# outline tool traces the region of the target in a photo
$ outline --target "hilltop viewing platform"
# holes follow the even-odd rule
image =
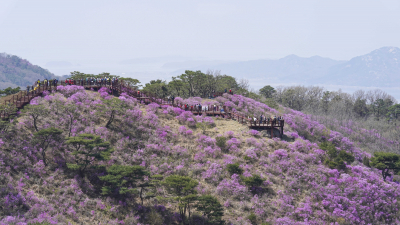
[[[246,126],[250,129],[259,130],[269,130],[271,137],[274,137],[273,129],[279,129],[279,138],[283,137],[284,120],[280,118],[259,118],[247,116],[234,111],[230,107],[219,105],[204,105],[200,108],[196,105],[187,105],[177,104],[172,98],[162,98],[152,93],[140,91],[131,87],[122,81],[109,79],[111,80],[102,82],[81,80],[72,80],[58,85],[58,81],[50,81],[35,83],[30,90],[22,91],[8,100],[4,101],[5,109],[1,110],[0,113],[1,118],[6,118],[13,114],[11,106],[15,106],[18,110],[23,108],[26,105],[34,98],[42,95],[44,91],[51,92],[56,92],[58,87],[61,86],[75,85],[84,87],[87,90],[98,90],[101,88],[107,88],[112,95],[117,95],[125,93],[132,97],[133,97],[143,104],[157,103],[161,106],[171,106],[180,108],[186,111],[190,111],[195,115],[218,116],[229,119],[232,119]],[[214,98],[228,94],[234,95],[230,89],[229,92],[213,92],[209,94],[209,98]]]

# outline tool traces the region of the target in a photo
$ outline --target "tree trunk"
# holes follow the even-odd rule
[[[33,119],[34,127],[37,132],[38,132],[37,123],[37,117],[33,116],[32,115]]]

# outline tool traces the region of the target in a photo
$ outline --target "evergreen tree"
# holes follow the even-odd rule
[[[139,186],[139,182],[143,182],[145,176],[150,176],[149,172],[145,171],[145,168],[141,166],[135,166],[113,165],[106,169],[107,175],[99,177],[101,181],[105,181],[107,183],[102,189],[102,195],[110,195],[115,194],[124,195],[138,193],[137,189],[134,189]]]
[[[109,159],[110,155],[113,151],[111,147],[109,142],[106,142],[100,138],[102,137],[96,135],[84,133],[85,134],[79,134],[76,136],[68,137],[66,143],[73,147],[72,158],[73,163],[67,163],[68,168],[74,170],[78,170],[80,175],[83,176],[86,169],[96,167],[95,162],[99,161],[103,161]]]
[[[6,96],[15,94],[19,92],[20,92],[21,88],[19,87],[13,88],[10,87],[6,88],[2,90],[0,90],[0,96]]]
[[[47,166],[46,153],[46,152],[48,148],[52,142],[59,142],[63,140],[62,134],[62,130],[52,127],[44,129],[34,133],[34,141],[38,144],[42,157],[44,165]]]
[[[373,157],[370,160],[370,165],[382,171],[382,176],[385,181],[386,177],[392,175],[388,172],[391,170],[395,173],[398,173],[400,170],[400,155],[398,154],[386,152],[375,152]]]
[[[197,193],[195,189],[199,183],[187,176],[171,175],[172,176],[167,177],[163,183],[170,194],[174,195],[173,199],[177,201],[180,215],[182,220],[183,224],[186,224],[186,212],[188,212],[190,220],[191,214],[191,205],[197,198]]]
[[[366,103],[366,99],[357,98],[354,104],[353,109],[354,112],[357,116],[362,117],[366,116],[367,115],[369,111]]]
[[[265,86],[259,90],[260,94],[264,96],[266,98],[272,98],[274,93],[277,91],[272,87],[273,86],[268,85],[266,86]]]
[[[217,225],[221,225],[225,223],[222,219],[223,215],[223,208],[219,201],[214,197],[210,195],[204,195],[200,197],[199,196],[198,201],[195,205],[196,209],[199,211],[203,212],[203,213],[207,218],[209,223]]]

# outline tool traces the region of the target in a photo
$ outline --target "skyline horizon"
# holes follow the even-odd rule
[[[399,32],[400,28],[400,2],[393,0],[383,0],[378,2],[373,0],[357,1],[340,0],[332,2],[322,2],[314,0],[295,1],[291,0],[273,1],[263,1],[251,0],[246,2],[222,0],[217,2],[209,0],[198,2],[188,2],[183,0],[163,1],[122,0],[117,2],[108,0],[99,1],[93,0],[79,1],[75,0],[65,1],[55,1],[41,0],[33,1],[3,0],[0,9],[0,47],[1,51],[27,58],[35,64],[42,64],[46,62],[70,59],[83,60],[87,59],[104,60],[114,59],[119,60],[128,59],[178,56],[213,59],[234,60],[276,59],[292,54],[307,58],[316,55],[337,60],[348,60],[352,57],[364,54],[383,46],[400,46]]]

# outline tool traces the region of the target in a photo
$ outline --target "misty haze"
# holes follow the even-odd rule
[[[99,224],[201,225],[372,224],[400,224],[400,0],[344,0],[328,1],[306,0],[250,0],[154,1],[134,0],[38,0],[32,1],[0,0],[0,225]]]

